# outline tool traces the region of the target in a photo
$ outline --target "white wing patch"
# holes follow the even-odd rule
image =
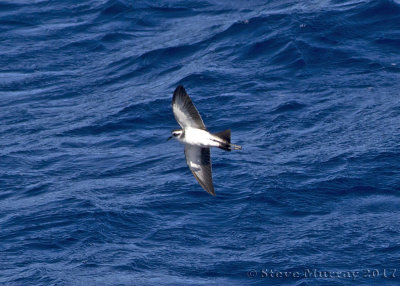
[[[184,112],[181,108],[181,106],[175,103],[174,105],[173,103],[173,112],[178,123],[182,128],[193,127],[197,126],[196,125],[195,121],[189,116],[188,116],[189,114]]]
[[[191,161],[190,164],[190,166],[189,166],[191,170],[199,171],[201,170],[201,166],[199,164],[195,164],[197,163]]]

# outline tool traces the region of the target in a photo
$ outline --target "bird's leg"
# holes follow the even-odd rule
[[[242,148],[243,147],[238,145],[232,144],[229,145],[234,148],[231,149],[237,150],[241,150]]]

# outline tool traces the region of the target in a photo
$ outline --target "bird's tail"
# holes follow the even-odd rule
[[[231,130],[229,129],[213,134],[222,140],[218,143],[220,143],[220,147],[219,145],[218,148],[228,151],[234,150],[238,150],[242,149],[242,147],[231,143]]]

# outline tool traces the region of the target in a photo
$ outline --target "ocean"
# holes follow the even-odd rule
[[[259,1],[192,0],[186,1],[72,0],[0,0],[0,285],[400,285],[400,2],[387,0]],[[211,151],[216,197],[207,194],[196,181],[186,164],[182,144],[168,139],[171,130],[179,128],[171,109],[172,92],[180,84],[184,86],[211,132],[232,129],[232,141],[244,149],[227,152],[216,148]]]

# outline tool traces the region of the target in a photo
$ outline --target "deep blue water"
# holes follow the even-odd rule
[[[0,285],[399,285],[400,275],[400,1],[373,1],[216,1],[56,1],[0,0]],[[197,183],[186,165],[182,144],[166,140],[171,130],[178,127],[171,110],[172,93],[178,84],[183,84],[199,110],[207,127],[214,132],[232,128],[232,141],[243,146],[243,151],[212,150],[213,172],[216,197],[209,196]],[[271,270],[279,276],[279,271],[299,273],[300,277],[280,278],[263,277]],[[310,277],[313,270],[333,272],[335,277]],[[358,277],[347,277],[346,273],[358,271]]]

